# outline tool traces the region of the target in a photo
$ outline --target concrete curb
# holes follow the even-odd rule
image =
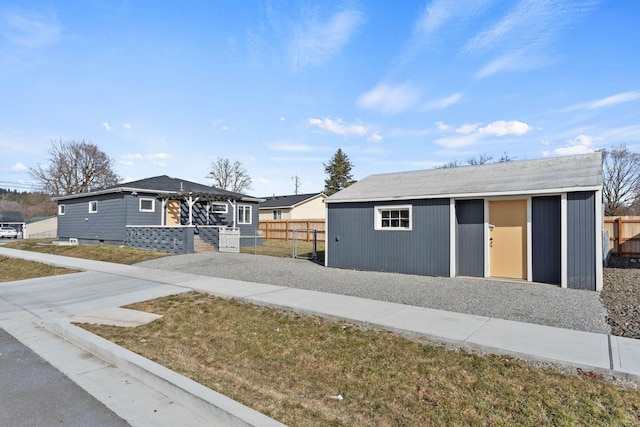
[[[64,321],[60,320],[42,323],[45,328],[133,376],[162,393],[170,397],[185,407],[206,418],[212,420],[223,421],[227,426],[238,427],[281,427],[285,425],[202,385],[141,356],[123,348],[111,342]]]

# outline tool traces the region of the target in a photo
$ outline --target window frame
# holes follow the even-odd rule
[[[147,213],[151,213],[155,212],[156,200],[153,198],[146,197],[142,197],[140,198],[139,199],[139,212]],[[151,201],[151,207],[150,209],[146,209],[142,207],[142,203],[146,201],[147,202]]]
[[[412,204],[406,204],[404,205],[382,205],[374,207],[374,229],[380,231],[412,231],[413,222],[412,213]],[[383,226],[383,211],[408,211],[408,227],[397,226],[395,227],[390,225],[388,226]],[[402,220],[402,215],[399,213],[398,220]]]
[[[281,220],[282,218],[282,210],[273,210],[273,220]]]
[[[238,222],[237,220],[238,225],[251,225],[252,223],[252,206],[250,205],[238,205]],[[241,221],[241,216],[240,211],[243,211],[243,221]],[[246,211],[248,208],[248,222],[247,219]]]
[[[66,205],[64,204],[59,204],[58,207],[58,216],[64,216],[65,214],[65,209]]]
[[[96,200],[91,200],[93,201],[89,201],[88,209],[88,213],[92,214],[97,213],[98,213],[98,201]],[[95,209],[91,209],[93,208],[94,205],[95,207]]]
[[[210,213],[224,213],[224,214],[228,213],[228,203],[222,202],[210,202]],[[214,209],[214,206],[219,206],[225,208],[222,210],[218,210]]]

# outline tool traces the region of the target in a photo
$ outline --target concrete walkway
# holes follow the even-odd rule
[[[110,310],[134,302],[194,290],[229,298],[237,298],[248,302],[359,323],[494,353],[511,355],[525,359],[563,364],[601,373],[640,379],[640,340],[503,320],[313,291],[172,272],[0,248],[0,255],[16,257],[85,271],[69,276],[60,276],[0,284],[0,326],[29,346],[20,335],[18,324],[24,325],[27,317],[32,325],[39,325],[100,357],[126,374],[162,393],[203,419],[226,425],[280,425],[274,421],[221,395],[70,324],[70,317],[109,317]],[[111,406],[98,397],[117,414],[128,420],[118,405]],[[127,321],[126,313],[115,310],[119,322]],[[102,381],[98,376],[93,381]],[[183,417],[180,424],[185,425]]]

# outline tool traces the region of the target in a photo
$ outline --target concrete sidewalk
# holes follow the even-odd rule
[[[0,297],[17,307],[27,307],[30,314],[42,320],[47,328],[90,351],[117,366],[137,365],[132,374],[157,387],[179,377],[139,359],[122,356],[122,349],[69,324],[69,316],[89,316],[98,311],[102,317],[106,310],[136,301],[140,301],[168,294],[196,290],[227,298],[235,298],[256,304],[313,314],[377,327],[499,354],[513,355],[524,359],[558,363],[593,371],[636,379],[640,379],[640,340],[503,320],[319,292],[182,273],[172,272],[0,248],[0,255],[12,256],[87,271],[76,275],[86,285],[64,285],[75,280],[50,278],[0,285]],[[189,395],[196,396],[198,413],[207,416],[201,405],[217,405],[224,400],[206,403],[213,396],[191,384],[178,384],[185,396],[177,400],[189,408]],[[249,409],[241,406],[230,411],[238,410],[243,423],[235,425],[252,425],[243,411]],[[34,295],[29,285],[38,287],[39,298],[28,303],[28,295]]]

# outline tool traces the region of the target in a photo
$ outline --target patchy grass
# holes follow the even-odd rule
[[[261,246],[246,246],[241,248],[241,253],[246,253],[282,257],[292,257],[292,241],[276,241],[270,240],[268,241],[264,241]],[[313,249],[312,242],[298,241],[297,244],[297,255],[300,257],[311,257]],[[316,249],[319,263],[324,261],[324,242],[317,242],[317,247]]]
[[[404,338],[391,333],[222,299],[196,292],[134,304],[131,308],[162,314],[163,318],[141,327],[129,328],[89,325],[83,327],[289,425],[323,426],[526,425],[638,425],[640,421],[640,392],[617,387],[605,381],[598,374],[586,373],[582,377],[534,367],[508,357],[478,355]],[[340,394],[345,398],[340,401],[330,397]]]
[[[86,245],[64,246],[51,245],[51,240],[21,240],[3,245],[10,248],[50,254],[117,263],[130,265],[147,260],[171,255],[171,254],[113,245]]]
[[[74,273],[78,271],[76,270],[53,266],[36,262],[19,259],[10,257],[0,256],[0,282],[5,282],[50,276]]]

